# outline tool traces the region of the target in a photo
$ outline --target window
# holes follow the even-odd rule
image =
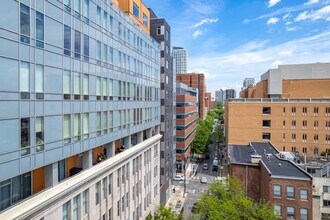
[[[314,115],[318,115],[318,107],[314,107]]]
[[[64,99],[70,99],[71,87],[71,78],[70,74],[71,75],[69,71],[65,70],[64,69],[63,78],[63,87]]]
[[[101,94],[101,77],[96,77],[96,96],[100,96],[96,99],[100,100],[101,96],[100,98]]]
[[[323,186],[323,192],[326,193],[330,193],[330,186]]]
[[[269,133],[264,132],[262,135],[262,138],[265,140],[270,140],[271,136],[271,134]]]
[[[147,15],[143,13],[143,25],[148,28],[148,19]]]
[[[81,88],[80,83],[80,73],[74,73],[74,96],[75,94],[74,98],[78,100],[80,99],[80,86]]]
[[[292,128],[295,128],[296,126],[296,121],[294,120],[292,120]]]
[[[307,194],[308,191],[304,189],[301,189],[300,192],[300,199],[303,200],[308,200],[308,192]]]
[[[318,129],[318,121],[316,119],[314,122],[314,129]]]
[[[303,147],[303,153],[307,153],[307,148],[305,147]]]
[[[296,134],[292,134],[292,142],[296,142]]]
[[[120,169],[118,169],[117,174],[117,187],[120,187],[120,178],[121,174]]]
[[[290,218],[295,218],[295,211],[294,207],[287,207],[287,217]]]
[[[287,198],[295,198],[295,191],[293,186],[287,186]]]
[[[106,111],[104,112],[103,113],[103,127],[104,133],[107,133],[108,123],[108,112]]]
[[[330,128],[330,121],[326,121],[326,130],[329,130]]]
[[[102,181],[102,196],[104,200],[106,197],[106,179],[105,177]]]
[[[39,93],[43,93],[44,91],[44,70],[43,66],[39,65],[36,65],[35,76],[35,92]]]
[[[97,7],[97,11],[96,20],[97,25],[101,26],[101,9],[98,5]]]
[[[300,220],[307,220],[308,218],[308,210],[305,208],[301,208],[300,211]]]
[[[36,12],[36,37],[37,41],[36,42],[36,46],[42,48],[44,47],[44,42],[43,44],[44,38],[44,15],[42,13],[38,12]]]
[[[108,193],[109,195],[112,194],[112,182],[113,178],[112,180],[112,174],[110,174],[108,178]]]
[[[83,118],[83,131],[84,139],[88,138],[89,136],[89,113],[84,113]]]
[[[21,62],[20,65],[20,91],[23,92],[29,92],[30,90],[30,64],[26,62]]]
[[[75,0],[74,4],[74,8],[75,12],[79,13],[78,14],[78,17],[81,12],[81,0]]]
[[[318,143],[318,135],[316,134],[314,134],[314,143]]]
[[[274,214],[278,216],[282,216],[281,207],[280,205],[274,205]]]
[[[292,115],[295,115],[296,111],[296,107],[292,107]]]
[[[263,120],[263,127],[271,127],[271,121],[269,120]]]
[[[20,40],[21,42],[29,44],[30,42],[30,37],[29,39],[30,33],[30,8],[27,6],[23,4],[20,4],[20,30],[21,36]]]
[[[263,107],[263,114],[271,114],[271,107]]]
[[[110,14],[109,19],[110,32],[113,32],[113,18]]]
[[[69,207],[69,202],[68,202],[62,205],[62,220],[68,220],[69,219],[69,215],[68,211]]]
[[[285,127],[286,123],[284,119],[283,122],[283,127]]]
[[[97,117],[96,124],[97,122],[96,126],[97,130],[97,134],[98,136],[101,135],[101,112],[97,112]]]
[[[166,41],[169,41],[169,31],[167,29],[165,32],[165,37]]]
[[[307,107],[303,107],[303,115],[306,115],[307,113]]]
[[[118,200],[117,203],[117,216],[120,216],[120,200]]]
[[[139,18],[139,9],[138,5],[134,2],[133,3],[133,14],[138,20]]]
[[[326,107],[326,116],[329,116],[330,114],[330,107]]]
[[[330,142],[330,135],[326,135],[326,139],[325,137],[326,141],[326,143],[329,144]]]
[[[79,216],[78,207],[78,201],[79,195],[73,198],[73,220],[78,220]]]
[[[80,114],[74,114],[74,140],[76,141],[80,140],[80,126],[81,128],[80,123]]]
[[[30,142],[30,119],[28,118],[22,118],[21,121],[21,153],[22,157],[24,155],[30,154],[30,148],[29,150]]]
[[[71,143],[71,123],[70,118],[71,118],[69,114],[68,115],[64,115],[63,131],[63,135],[64,143],[65,144]]]
[[[99,41],[97,41],[96,46],[96,58],[100,63],[101,59],[101,42]]]
[[[84,35],[84,60],[87,61],[89,60],[89,37],[86,35]]]
[[[84,215],[88,213],[87,202],[88,190],[85,190],[82,194],[82,214]]]
[[[307,125],[307,121],[305,120],[303,120],[302,125],[303,123],[303,128],[306,129]]]
[[[0,183],[0,211],[5,209],[10,206],[11,202],[11,180],[6,180],[1,182]]]
[[[304,143],[308,142],[307,141],[307,134],[302,134],[302,138]]]
[[[112,206],[109,210],[109,220],[112,220]]]
[[[106,29],[108,28],[108,22],[107,24],[108,20],[107,18],[108,18],[107,12],[105,10],[103,13],[103,28]]]
[[[95,203],[97,206],[100,202],[100,194],[99,196],[100,192],[100,182],[97,182],[95,185]]]
[[[66,160],[64,159],[60,161],[58,161],[58,180],[59,182],[66,178]]]
[[[88,19],[89,17],[89,0],[84,0],[83,9],[83,13],[84,17]]]
[[[330,200],[324,200],[323,198],[323,206],[329,207],[330,205]]]
[[[104,78],[103,81],[103,96],[108,96],[108,82],[107,78]]]
[[[274,196],[277,197],[281,197],[281,186],[279,185],[274,185],[273,189],[274,187]]]
[[[76,59],[80,59],[81,49],[81,33],[79,31],[75,31],[75,57]]]
[[[43,117],[37,117],[36,120],[36,151],[39,152],[44,150],[44,119]]]
[[[83,80],[83,91],[84,99],[87,100],[89,99],[89,75],[85,74],[84,73]]]
[[[71,28],[68,26],[64,25],[64,55],[71,56]]]

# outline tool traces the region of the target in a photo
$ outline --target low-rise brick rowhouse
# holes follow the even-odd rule
[[[257,201],[263,200],[268,201],[273,208],[275,212],[278,212],[282,219],[298,219],[303,220],[312,219],[312,192],[313,190],[312,177],[293,162],[289,160],[282,158],[282,154],[273,146],[271,142],[250,142],[250,144],[246,146],[238,145],[229,145],[228,150],[230,173],[233,176],[237,177],[243,185],[247,195]]]

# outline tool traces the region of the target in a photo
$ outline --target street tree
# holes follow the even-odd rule
[[[161,205],[159,205],[155,213],[154,220],[183,220],[182,216],[180,213],[179,215],[172,211],[171,206],[170,208],[166,208],[162,203]],[[148,220],[152,220],[152,218],[150,215],[145,219]]]
[[[223,143],[224,141],[224,137],[223,130],[220,125],[219,125],[215,127],[214,135],[214,139],[215,139],[217,143]]]
[[[197,211],[202,219],[205,219],[206,217],[211,220],[226,219],[248,220],[252,219],[259,220],[265,219],[270,220],[274,220],[278,218],[269,204],[262,201],[260,202],[256,202],[251,198],[246,196],[242,187],[240,183],[237,179],[233,177],[229,177],[226,181],[222,182],[217,180],[209,186],[208,190],[204,193],[200,199],[197,204]]]

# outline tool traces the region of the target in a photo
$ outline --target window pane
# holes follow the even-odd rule
[[[87,190],[85,190],[82,195],[82,212],[83,214],[87,214]]]
[[[63,93],[66,94],[70,94],[70,72],[66,70],[64,70],[63,81]]]
[[[42,117],[37,117],[36,120],[36,145],[42,145],[44,142],[44,118]]]
[[[75,0],[74,9],[76,12],[80,13],[81,11],[81,1],[79,0]]]
[[[101,79],[102,78],[98,77],[96,79],[96,95],[99,96],[101,95]]]
[[[26,62],[21,62],[20,69],[20,91],[27,92],[31,91],[30,90],[30,82],[29,84],[30,76],[30,64]]]
[[[89,0],[84,0],[83,11],[83,13],[84,17],[89,18]]]
[[[11,202],[10,200],[11,196],[11,184],[10,180],[5,180],[7,181],[0,182],[0,211],[5,209],[6,208],[10,206]]]
[[[98,205],[100,200],[99,195],[100,186],[100,182],[98,182],[97,184],[96,182],[95,189],[95,197],[96,205]]]
[[[108,128],[108,113],[106,112],[104,112],[103,117],[103,128],[106,129]]]
[[[99,25],[100,27],[101,23],[101,9],[98,5],[97,8],[97,15],[96,19],[97,17],[96,21],[97,25]]]
[[[30,126],[30,119],[28,118],[22,118],[21,121],[21,148],[24,148],[29,146],[30,144],[30,137],[29,139],[30,133],[29,134]]]
[[[20,199],[21,201],[21,193],[22,195],[21,188],[21,184],[22,186],[21,180],[21,176],[17,176],[12,179],[12,203],[15,203],[19,201]]]
[[[83,134],[86,135],[89,133],[89,115],[88,113],[84,113],[83,123],[84,127],[83,130]]]
[[[97,114],[97,131],[100,131],[101,129],[101,114],[99,111]]]
[[[101,61],[101,42],[97,41],[96,48],[97,52],[96,50],[96,59],[100,61]]]
[[[78,213],[79,215],[78,210],[78,196],[77,196],[73,198],[73,220],[78,220]]]
[[[71,132],[70,119],[70,115],[64,115],[64,123],[63,132],[65,143],[70,143]]]
[[[89,37],[86,35],[84,35],[84,56],[89,57]]]
[[[36,92],[40,92],[40,93],[44,92],[44,77],[43,73],[44,71],[43,66],[39,65],[36,65],[35,84],[36,82],[35,88]]]
[[[64,28],[64,54],[69,56],[71,55],[70,50],[71,52],[71,29],[70,27],[65,25]]]
[[[108,85],[107,80],[105,77],[103,80],[103,96],[107,96],[108,89]]]
[[[27,36],[30,36],[30,8],[27,6],[23,4],[20,4],[20,33]],[[27,43],[29,42],[24,42]]]
[[[139,18],[139,9],[138,5],[134,2],[133,3],[133,15],[137,18]]]
[[[78,73],[74,73],[74,94],[78,94],[79,96],[80,92],[80,74]]]
[[[84,74],[83,83],[83,95],[88,95],[89,93],[89,76],[86,74]]]
[[[64,204],[63,203],[62,210],[62,220],[68,220],[68,202]]]
[[[75,137],[79,137],[80,135],[80,114],[75,114],[74,117],[74,135]]]
[[[36,39],[39,40],[44,41],[44,15],[42,13],[38,12],[36,12]]]
[[[75,31],[75,58],[80,59],[81,49],[81,35],[79,31]]]
[[[113,96],[113,81],[114,80],[110,79],[109,84],[109,96]]]

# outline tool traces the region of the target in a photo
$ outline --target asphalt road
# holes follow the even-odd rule
[[[187,197],[184,205],[183,214],[185,218],[186,219],[190,219],[193,215],[191,212],[192,207],[195,202],[197,202],[198,198],[202,195],[203,192],[207,190],[209,184],[213,182],[219,173],[215,172],[217,171],[212,171],[213,162],[216,146],[215,148],[215,144],[210,144],[208,148],[207,153],[210,157],[210,159],[199,162],[196,176],[192,178],[188,177],[187,190]],[[201,177],[205,177],[207,178],[207,182],[206,184],[202,183],[200,183],[200,179]],[[204,162],[208,164],[208,168],[207,170],[203,170],[203,166]]]

